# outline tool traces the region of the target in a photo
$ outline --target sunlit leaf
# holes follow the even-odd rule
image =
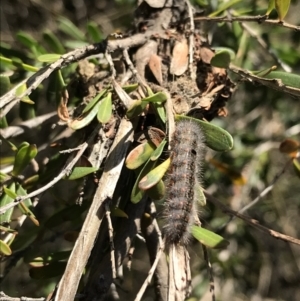
[[[154,103],[152,104],[153,106],[156,110],[161,120],[165,125],[166,121],[166,113],[165,108],[163,103],[157,102],[159,103]]]
[[[194,199],[198,201],[197,202],[201,205],[199,206],[205,206],[206,204],[206,198],[203,192],[203,190],[199,182],[196,179],[194,187]]]
[[[162,153],[167,142],[166,139],[164,139],[155,150],[152,154],[150,158],[150,160],[154,161],[158,159]]]
[[[40,61],[41,62],[47,62],[49,63],[57,61],[61,56],[60,54],[50,53],[52,54],[48,53],[50,54],[45,54],[41,55],[36,59]]]
[[[16,230],[2,226],[1,224],[0,227],[0,231],[2,231],[8,233],[17,234],[18,232]],[[2,223],[2,220],[1,221]]]
[[[222,51],[217,52],[211,60],[211,65],[216,67],[223,68],[228,68],[231,60],[231,55],[229,51],[225,50],[220,50]]]
[[[71,174],[65,179],[72,180],[76,180],[83,177],[87,176],[87,175],[95,172],[99,169],[96,167],[76,167],[72,170]]]
[[[101,102],[97,102],[94,106],[90,111],[86,113],[74,120],[69,123],[70,128],[77,130],[82,128],[91,123],[94,118],[97,114]]]
[[[112,113],[112,93],[109,92],[107,96],[103,99],[101,100],[97,115],[97,118],[100,123],[106,123],[111,119]]]
[[[151,199],[156,200],[162,200],[164,198],[165,194],[165,185],[163,181],[161,179],[157,184],[150,188],[145,191],[145,192]]]
[[[279,17],[280,21],[282,21],[286,15],[289,9],[290,4],[290,0],[275,0],[275,7]]]
[[[191,120],[198,124],[202,131],[205,136],[205,142],[208,147],[214,150],[219,151],[227,151],[233,148],[233,138],[228,132],[221,128],[208,122],[206,122],[193,118],[185,116],[180,115],[176,115],[176,120],[180,120],[183,119],[187,120]]]
[[[8,187],[3,186],[4,193],[1,195],[0,200],[0,207],[3,207],[13,202],[15,198],[16,194],[15,193],[15,183],[11,183]],[[15,208],[10,208],[2,215],[1,216],[1,223],[10,223],[12,214],[14,209]]]
[[[154,102],[163,102],[167,100],[167,98],[166,94],[162,92],[157,92],[159,93],[156,93],[147,97],[142,99],[142,102],[147,102],[145,103]]]
[[[146,162],[150,157],[155,149],[155,147],[152,142],[148,141],[147,142],[139,145],[132,150],[128,155],[126,159],[125,164],[128,169],[135,169],[137,168]]]
[[[25,65],[22,61],[18,61],[4,57],[0,55],[0,64],[5,64],[5,63],[10,65],[15,66],[20,69],[23,69],[30,72],[36,72],[40,69],[39,68],[26,64]]]
[[[140,100],[136,100],[128,109],[126,113],[126,116],[130,119],[136,117],[142,113],[146,107],[148,103],[147,102],[143,102]]]
[[[126,93],[130,93],[136,90],[138,87],[139,86],[138,83],[134,83],[136,84],[133,84],[122,86],[122,88]]]
[[[104,96],[107,91],[107,89],[105,89],[103,90],[96,95],[87,105],[82,112],[83,115],[85,113],[92,109],[95,104]]]
[[[9,245],[7,245],[4,241],[0,240],[0,253],[4,255],[9,256],[12,254],[12,250],[10,249]]]
[[[17,96],[21,96],[27,89],[27,87],[25,83],[21,85],[16,89],[15,95]],[[29,104],[34,104],[34,102],[27,96],[23,96],[25,97],[22,97],[21,101],[25,102]]]
[[[293,164],[295,172],[300,179],[300,163],[298,159],[299,158],[294,158],[293,160]]]
[[[13,169],[12,174],[16,176],[20,174],[23,170],[29,163],[37,154],[37,149],[36,145],[26,145],[24,146],[20,147],[16,154],[15,159],[14,165]]]
[[[152,187],[158,183],[163,177],[168,169],[170,164],[170,158],[169,158],[153,169],[145,176],[140,180],[138,187],[143,190],[146,190]]]
[[[137,178],[131,193],[131,202],[134,203],[138,203],[142,198],[144,194],[144,190],[143,192],[138,186],[141,179],[152,170],[156,163],[156,161],[152,161],[149,159],[142,169]]]
[[[204,245],[211,248],[218,248],[216,249],[228,247],[229,243],[229,242],[224,239],[224,238],[217,234],[204,228],[194,225],[191,228],[191,232],[194,238],[195,238],[199,241]]]

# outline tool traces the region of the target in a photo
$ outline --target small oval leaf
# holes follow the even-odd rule
[[[97,118],[100,123],[106,123],[111,119],[112,113],[112,93],[108,93],[108,94],[105,98],[101,100],[97,115]]]
[[[220,50],[222,51],[217,52],[211,60],[211,65],[216,67],[223,68],[228,68],[231,60],[231,55],[229,51],[225,50]]]
[[[15,160],[13,169],[12,174],[16,176],[20,174],[23,170],[29,163],[37,154],[37,149],[36,145],[27,145],[20,147],[15,156]]]
[[[155,149],[155,146],[150,141],[146,141],[148,142],[139,145],[131,151],[128,155],[126,159],[125,164],[127,168],[133,170],[137,168],[146,162],[150,157]]]
[[[170,165],[170,158],[169,158],[153,169],[145,176],[140,180],[138,187],[143,190],[146,190],[152,187],[158,183],[163,177],[168,169]]]
[[[69,123],[69,127],[73,129],[73,130],[77,130],[82,128],[86,126],[90,123],[91,123],[95,116],[96,116],[101,102],[98,102],[90,111],[77,119],[73,120]]]
[[[191,228],[191,232],[194,238],[195,238],[199,241],[204,245],[211,248],[218,248],[216,249],[228,247],[229,243],[229,242],[224,239],[224,238],[217,234],[204,228],[194,225]]]
[[[162,92],[159,92],[142,99],[142,102],[147,102],[145,103],[153,102],[151,103],[163,102],[167,100],[167,96],[166,94]]]
[[[101,90],[87,105],[82,112],[82,114],[83,114],[91,110],[98,101],[106,94],[107,90],[108,89],[103,89],[105,90]]]
[[[203,132],[204,136],[205,134],[206,145],[210,148],[216,151],[227,151],[233,148],[233,138],[228,132],[221,128],[208,122],[186,116],[180,115],[176,115],[176,120],[186,119],[188,120],[192,120],[197,123]]]
[[[150,160],[155,161],[159,158],[162,153],[167,142],[166,139],[164,139],[155,150],[152,154],[150,158]]]
[[[290,4],[290,0],[275,0],[275,7],[279,17],[279,20],[282,21],[286,15],[289,9]]]
[[[280,79],[284,85],[300,89],[300,75],[286,72],[278,71],[273,71],[264,76],[265,77],[271,79]]]
[[[9,256],[12,254],[12,250],[10,249],[9,245],[7,245],[4,241],[0,240],[0,253],[4,255]]]
[[[165,196],[165,185],[163,181],[161,179],[158,183],[149,189],[144,192],[152,199],[158,201],[163,199]]]
[[[37,59],[38,61],[43,62],[51,63],[56,61],[62,56],[59,54],[44,54],[37,57]]]
[[[128,218],[128,216],[124,211],[117,207],[113,207],[115,208],[112,208],[111,212],[112,216],[119,217],[123,217]]]
[[[99,169],[96,167],[75,167],[72,171],[70,175],[65,179],[70,180],[76,180],[83,177],[87,176],[87,175],[95,172]]]

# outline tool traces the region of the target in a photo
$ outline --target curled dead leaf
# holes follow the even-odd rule
[[[60,103],[57,109],[57,113],[60,120],[64,122],[68,122],[70,119],[70,117],[68,111],[67,105],[69,97],[68,91],[65,87],[61,92],[61,98]]]

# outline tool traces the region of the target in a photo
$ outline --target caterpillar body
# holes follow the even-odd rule
[[[167,192],[164,210],[164,217],[165,223],[163,229],[163,233],[165,238],[166,244],[178,244],[185,245],[188,243],[190,235],[190,227],[193,223],[195,214],[197,209],[195,197],[195,185],[197,185],[201,174],[201,169],[204,158],[205,148],[205,142],[204,135],[200,127],[193,120],[181,120],[176,123],[176,129],[171,144],[171,154],[170,152],[171,163],[167,175]]]

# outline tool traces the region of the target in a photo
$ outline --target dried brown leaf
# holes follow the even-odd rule
[[[161,86],[163,81],[162,74],[162,69],[161,58],[156,54],[152,54],[151,56],[148,64],[150,69],[152,72],[155,78],[158,82]]]
[[[179,76],[181,75],[187,70],[188,66],[188,57],[189,51],[188,44],[186,39],[182,39],[181,41],[177,41],[173,49],[172,58],[170,68],[170,73]]]

